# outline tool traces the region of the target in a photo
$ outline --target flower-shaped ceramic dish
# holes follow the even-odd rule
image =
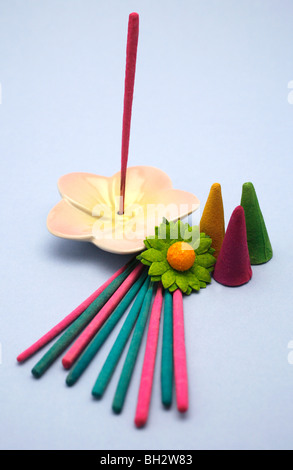
[[[120,197],[120,171],[111,177],[106,177],[88,173],[72,173],[59,178],[58,186],[62,199],[49,213],[47,221],[48,230],[55,236],[75,240],[91,242],[103,250],[114,253],[123,254],[136,253],[144,249],[143,239],[154,234],[154,227],[160,224],[163,217],[170,221],[174,221],[184,217],[197,210],[200,205],[198,198],[192,194],[184,191],[173,189],[171,181],[167,174],[156,168],[145,166],[137,166],[127,168],[125,204],[125,211],[123,215],[118,215]]]

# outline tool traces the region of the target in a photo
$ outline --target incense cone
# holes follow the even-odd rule
[[[224,210],[221,189],[221,185],[215,182],[212,186],[206,203],[204,209],[201,219],[200,224],[200,231],[205,233],[212,238],[212,247],[216,250],[214,256],[217,258],[221,249],[222,244],[224,239],[225,233]]]
[[[243,207],[238,206],[234,211],[229,222],[226,233],[219,256],[218,257],[214,272],[214,279],[221,284],[232,287],[239,286],[248,282],[252,278],[252,273],[247,242],[245,215]]]
[[[241,205],[244,209],[246,222],[248,247],[249,251],[251,264],[254,265],[265,263],[271,259],[273,255],[272,249],[263,216],[259,204],[255,189],[252,183],[248,182],[248,183],[243,184],[242,192]]]

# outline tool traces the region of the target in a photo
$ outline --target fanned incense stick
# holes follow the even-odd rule
[[[173,325],[174,347],[174,362],[175,382],[177,405],[178,410],[182,413],[188,411],[188,380],[186,354],[184,324],[183,298],[181,290],[177,289],[173,295],[173,318],[174,322]]]
[[[91,321],[64,357],[62,361],[63,366],[67,369],[69,369],[80,355],[85,348],[100,329],[111,314],[141,274],[144,269],[144,264],[139,263],[132,272],[104,306],[96,317],[91,320]]]
[[[159,283],[156,294],[151,313],[147,339],[146,347],[140,384],[137,405],[135,419],[135,423],[137,427],[141,427],[145,425],[148,418],[152,389],[156,358],[158,338],[159,334],[160,322],[163,299],[163,291],[161,283]]]
[[[112,408],[115,413],[120,413],[123,407],[130,382],[135,365],[137,357],[141,343],[143,335],[149,312],[151,305],[154,287],[152,282],[148,289],[148,291],[140,313],[129,348],[123,368],[120,377],[114,398],[112,405]]]
[[[164,310],[163,333],[162,347],[161,370],[161,392],[162,402],[166,407],[170,407],[172,403],[173,387],[173,374],[174,370],[173,363],[173,302],[172,295],[167,288],[164,294]]]
[[[112,296],[126,278],[130,275],[133,270],[133,265],[131,265],[121,274],[115,279],[112,282],[99,296],[69,327],[34,367],[31,372],[36,378],[40,378],[46,371],[80,333]]]
[[[147,274],[145,271],[132,287],[118,306],[102,328],[96,335],[90,343],[72,368],[67,377],[66,382],[68,386],[73,386],[86,369],[117,324],[127,309],[128,307],[139,291],[146,278]]]
[[[129,16],[127,44],[126,59],[125,81],[124,102],[123,120],[122,137],[121,162],[120,200],[119,214],[124,215],[124,208],[127,166],[129,147],[130,133],[132,109],[135,76],[139,27],[139,15],[136,13],[131,13]]]
[[[24,351],[16,358],[19,363],[23,362],[33,355],[57,336],[63,331],[79,317],[89,306],[110,284],[115,279],[121,274],[129,267],[131,263],[134,264],[134,259],[128,263],[111,276],[108,280],[68,315],[60,322],[56,325],[36,342]]]
[[[112,348],[105,362],[93,388],[92,393],[96,398],[101,398],[104,393],[109,382],[113,374],[132,331],[140,313],[148,291],[150,281],[148,276],[136,299]]]

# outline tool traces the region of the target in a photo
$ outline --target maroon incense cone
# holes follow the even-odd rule
[[[251,279],[252,273],[248,248],[247,241],[247,237],[244,207],[238,206],[233,212],[229,222],[223,244],[216,263],[213,277],[218,282],[224,285],[232,287],[243,285]]]

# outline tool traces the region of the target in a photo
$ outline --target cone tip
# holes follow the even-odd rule
[[[211,191],[214,191],[221,192],[221,185],[218,183],[214,183],[211,187]]]
[[[243,207],[240,205],[238,205],[234,210],[232,214],[232,217],[238,216],[241,217],[245,217],[245,213]]]
[[[244,208],[240,205],[236,207],[232,213],[228,226],[227,230],[227,232],[229,228],[233,230],[233,231],[236,230],[238,234],[238,237],[244,235],[245,233],[245,239],[246,237],[246,228],[245,213]]]
[[[131,14],[130,12],[129,19],[135,20],[138,20],[139,18],[139,14],[136,12],[132,12]]]
[[[255,190],[254,186],[252,182],[247,182],[245,183],[244,183],[242,187],[244,193],[245,192],[249,192],[251,191],[255,192]]]

